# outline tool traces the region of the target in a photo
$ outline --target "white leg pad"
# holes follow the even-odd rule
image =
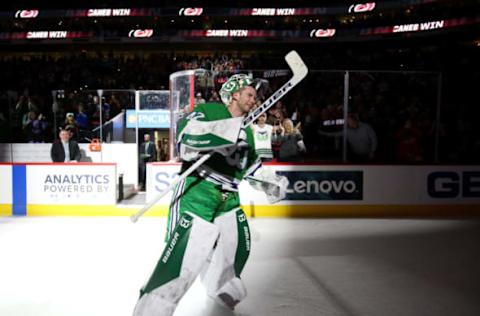
[[[215,299],[218,303],[220,301],[224,305],[233,310],[236,304],[237,304],[246,297],[247,293],[246,289],[243,283],[239,278],[235,277],[229,281],[221,288],[217,292]]]
[[[147,284],[150,289],[139,300],[135,309],[134,316],[169,316],[173,314],[175,307],[199,274],[218,237],[218,230],[217,226],[202,219],[192,214],[188,214],[194,218],[190,223],[180,220],[178,225],[191,225],[190,232],[181,263],[181,267],[169,261],[174,259],[166,256],[169,252],[173,254],[173,247],[181,247],[181,241],[174,242],[176,230],[173,233],[171,239],[166,246],[167,251],[164,251],[154,272],[161,276],[171,275],[169,282],[159,281],[153,275]]]
[[[140,298],[135,307],[133,316],[171,316],[174,312],[177,305],[166,300],[152,292],[144,295]]]
[[[209,264],[203,272],[202,270],[201,280],[206,289],[209,296],[218,301],[219,295],[227,293],[236,304],[246,297],[246,291],[242,282],[235,274],[234,268],[236,252],[238,244],[237,224],[236,211],[232,211],[215,219],[214,223],[219,229],[220,235],[217,242],[217,245],[214,251]]]

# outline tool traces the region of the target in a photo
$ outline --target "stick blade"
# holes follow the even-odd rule
[[[288,53],[285,57],[285,59],[291,70],[293,72],[292,83],[294,85],[303,80],[308,73],[308,69],[298,53],[294,50]]]

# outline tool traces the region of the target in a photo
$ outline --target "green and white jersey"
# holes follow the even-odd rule
[[[272,133],[273,129],[272,125],[268,124],[264,124],[264,126],[257,125],[253,125],[252,127],[254,134],[254,138],[256,149],[257,154],[262,158],[273,158],[272,145],[271,147],[272,139]]]
[[[260,165],[260,161],[255,151],[254,139],[252,130],[249,126],[245,130],[246,137],[245,141],[237,142],[240,131],[243,118],[233,118],[225,105],[218,103],[207,103],[197,105],[192,112],[178,123],[178,134],[177,145],[181,153],[187,146],[189,150],[194,150],[198,152],[207,152],[212,150],[221,149],[229,153],[225,155],[216,152],[202,165],[197,170],[197,174],[201,177],[209,181],[222,186],[223,190],[237,191],[239,182],[246,176],[254,172]],[[187,169],[193,163],[184,161],[182,167],[182,171]]]

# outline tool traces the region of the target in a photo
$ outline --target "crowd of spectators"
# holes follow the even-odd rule
[[[288,134],[300,135],[305,145],[301,151],[299,146],[294,161],[339,161],[342,156],[344,89],[344,71],[332,71],[336,69],[351,69],[349,84],[349,113],[354,113],[358,121],[371,127],[377,138],[377,144],[369,156],[368,162],[405,163],[432,163],[438,153],[443,161],[450,162],[468,161],[478,157],[480,144],[471,114],[477,110],[470,108],[468,93],[474,91],[473,82],[478,79],[478,73],[472,71],[460,78],[453,76],[468,66],[473,55],[463,54],[454,65],[445,62],[446,54],[432,48],[421,51],[396,49],[395,59],[385,51],[369,54],[355,54],[352,50],[328,51],[317,56],[315,52],[305,51],[304,58],[310,69],[309,77],[269,111],[266,122],[274,127],[273,153],[279,158],[281,140],[285,141]],[[198,102],[219,101],[217,90],[229,75],[248,69],[253,71],[255,76],[263,76],[273,69],[284,68],[283,52],[230,51],[225,53],[187,52],[146,52],[142,53],[86,51],[71,53],[12,54],[0,56],[0,66],[3,72],[0,95],[0,142],[51,142],[55,137],[59,126],[68,126],[74,138],[81,141],[86,133],[100,126],[100,115],[104,123],[132,104],[115,94],[105,96],[100,109],[98,96],[84,91],[98,89],[166,90],[170,73],[181,70],[202,68],[214,73],[212,87],[198,95]],[[64,91],[66,100],[74,95],[83,93],[85,99],[69,104],[56,105],[52,91]],[[288,77],[288,73],[269,74],[270,91],[275,91]],[[438,116],[439,72],[444,72],[441,109],[446,115]],[[433,72],[408,72],[407,69],[429,70]],[[377,71],[380,69],[390,69],[398,72]],[[369,69],[369,71],[355,71],[359,69]],[[356,146],[349,144],[350,150]]]

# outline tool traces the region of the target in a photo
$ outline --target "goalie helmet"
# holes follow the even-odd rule
[[[225,105],[229,105],[231,101],[233,93],[244,87],[249,86],[254,86],[255,82],[251,75],[241,74],[235,74],[228,79],[222,86],[220,90],[220,97],[222,101]]]

